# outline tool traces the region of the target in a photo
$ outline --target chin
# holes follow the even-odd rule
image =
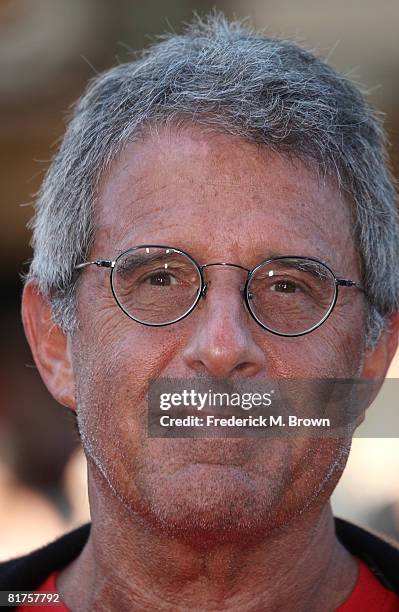
[[[263,486],[253,480],[240,467],[215,464],[198,464],[188,465],[168,477],[154,476],[154,482],[145,482],[146,500],[146,520],[158,531],[171,537],[183,540],[197,546],[221,543],[245,541],[247,545],[252,538],[255,540],[262,534],[272,531],[278,523],[281,493],[276,483]]]

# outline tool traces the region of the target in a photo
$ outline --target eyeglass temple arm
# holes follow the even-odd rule
[[[345,286],[349,287],[353,286],[364,292],[365,292],[365,290],[360,283],[357,282],[349,279],[339,278],[337,278],[336,281],[337,285],[341,286]]]
[[[113,268],[115,265],[115,261],[107,260],[97,260],[93,261],[85,262],[75,265],[73,269],[80,269],[90,265],[96,265],[100,267],[106,267]]]

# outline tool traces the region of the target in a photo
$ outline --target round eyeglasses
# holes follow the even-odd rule
[[[127,249],[114,260],[99,259],[78,264],[74,269],[80,269],[92,265],[111,268],[110,280],[112,293],[119,307],[133,320],[146,326],[164,326],[178,322],[190,314],[199,302],[206,297],[208,285],[204,278],[204,269],[213,266],[231,266],[245,271],[247,275],[245,285],[242,291],[245,304],[253,319],[265,330],[280,336],[301,336],[318,328],[330,315],[337,301],[339,286],[354,287],[364,292],[360,283],[348,279],[338,278],[328,265],[314,258],[299,256],[288,256],[274,257],[263,261],[251,270],[235,263],[218,262],[199,265],[191,255],[177,248],[161,245],[140,245]]]

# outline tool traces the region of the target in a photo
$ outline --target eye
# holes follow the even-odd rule
[[[169,273],[164,271],[160,271],[152,274],[148,276],[144,279],[144,282],[152,285],[159,286],[168,286],[173,285],[178,283],[175,277]]]
[[[294,293],[300,290],[299,286],[295,283],[291,281],[287,280],[281,280],[276,282],[271,285],[271,290],[274,291],[284,293]]]

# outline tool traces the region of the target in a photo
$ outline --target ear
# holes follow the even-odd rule
[[[371,349],[366,350],[362,371],[360,375],[362,378],[373,379],[384,379],[398,347],[399,329],[399,312],[395,312],[387,317],[387,323],[386,328],[382,333],[376,345]]]
[[[36,365],[45,384],[52,396],[61,404],[74,410],[76,406],[73,373],[69,338],[54,322],[52,315],[52,308],[47,298],[40,293],[35,282],[31,281],[24,286],[22,301],[22,318],[26,336],[30,346]]]

